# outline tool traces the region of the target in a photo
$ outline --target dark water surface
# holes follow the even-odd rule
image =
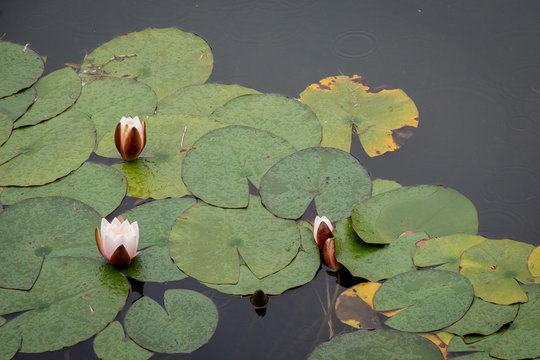
[[[433,183],[452,187],[471,199],[479,211],[480,234],[494,238],[509,238],[540,245],[540,1],[377,1],[281,0],[277,1],[217,0],[212,1],[136,0],[99,1],[33,0],[0,0],[0,35],[2,39],[25,44],[47,57],[46,72],[63,67],[63,63],[81,63],[85,54],[116,36],[150,27],[175,27],[201,35],[212,47],[215,63],[210,82],[235,83],[269,93],[278,93],[295,97],[308,85],[328,76],[360,74],[373,86],[385,85],[403,89],[416,103],[420,114],[419,129],[402,149],[376,158],[367,157],[358,142],[353,142],[353,151],[374,178],[389,178],[406,185]],[[327,290],[331,298],[336,290],[336,278],[323,267],[312,283],[271,298],[264,317],[256,314],[247,297],[234,297],[210,290],[191,279],[166,284],[134,283],[128,305],[143,294],[161,301],[165,288],[190,288],[203,292],[217,303],[220,317],[217,331],[208,344],[190,355],[154,355],[154,359],[201,359],[218,358],[303,359],[320,343],[329,338],[330,330],[322,305],[327,307]],[[91,340],[71,348],[48,354],[18,354],[15,359],[95,359]],[[340,323],[332,314],[331,323],[334,334],[353,330]]]

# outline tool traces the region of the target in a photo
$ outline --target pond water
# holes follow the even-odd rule
[[[387,1],[383,2],[306,0],[254,1],[242,0],[216,1],[91,1],[76,3],[71,1],[3,0],[0,4],[0,35],[2,39],[23,44],[30,43],[32,48],[47,57],[46,73],[61,68],[64,63],[80,64],[85,54],[116,36],[150,27],[175,27],[201,35],[212,47],[215,64],[209,82],[235,83],[267,93],[278,93],[295,98],[308,85],[328,76],[362,74],[372,86],[389,86],[402,89],[416,102],[420,115],[420,125],[413,136],[400,150],[370,159],[353,136],[352,151],[374,178],[393,179],[404,185],[441,184],[458,190],[474,203],[479,213],[480,235],[493,238],[510,238],[536,245],[540,244],[540,28],[540,3],[521,1]],[[248,297],[235,297],[212,290],[191,279],[164,284],[131,282],[133,290],[128,300],[129,305],[143,294],[161,302],[166,288],[188,288],[202,292],[216,303],[219,313],[218,329],[208,344],[190,355],[154,355],[155,359],[251,358],[264,359],[303,359],[319,344],[333,335],[353,330],[336,319],[330,304],[329,316],[324,315],[334,295],[356,282],[344,273],[338,286],[336,275],[323,266],[314,280],[306,285],[271,298],[265,310],[253,309]],[[95,359],[91,340],[71,348],[47,354],[18,354],[14,359]],[[120,214],[135,203],[128,198],[114,214]],[[117,318],[123,320],[125,310]]]

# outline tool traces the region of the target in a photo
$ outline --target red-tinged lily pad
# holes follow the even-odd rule
[[[93,347],[96,354],[101,360],[145,360],[151,357],[153,353],[135,344],[130,338],[126,337],[122,326],[118,321],[114,321],[95,337]]]
[[[42,75],[44,68],[44,64],[42,58],[34,51],[24,46],[6,41],[0,41],[0,98],[16,93],[20,90],[31,86]]]
[[[418,125],[418,111],[414,103],[406,93],[399,89],[373,89],[367,86],[365,80],[360,76],[355,75],[351,76],[331,76],[311,85],[300,94],[300,100],[311,107],[320,120],[323,127],[323,138],[320,146],[335,147],[349,152],[351,141],[351,129],[355,128],[364,149],[370,157],[381,155],[389,151],[393,151],[401,147],[413,134]]]
[[[535,277],[540,277],[540,246],[537,246],[531,253],[528,260],[528,268],[531,274]]]
[[[527,296],[518,283],[532,283],[536,281],[527,268],[527,260],[534,247],[529,244],[506,239],[500,240],[487,240],[466,250],[461,257],[460,268],[460,273],[469,279],[474,288],[475,295],[486,301],[504,305],[527,302]]]

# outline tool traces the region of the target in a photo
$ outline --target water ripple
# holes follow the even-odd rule
[[[335,41],[334,45],[334,49],[338,55],[347,58],[359,58],[367,56],[373,53],[377,47],[377,38],[374,34],[364,31],[349,31],[338,36]]]
[[[487,181],[481,190],[482,196],[489,201],[493,201],[511,203],[525,203],[536,199],[540,199],[540,176],[530,168],[519,166],[513,166],[511,167],[501,167],[486,172]]]

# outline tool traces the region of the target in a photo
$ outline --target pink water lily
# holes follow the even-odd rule
[[[145,147],[146,141],[146,132],[145,123],[140,121],[138,116],[133,117],[127,116],[129,117],[123,117],[117,125],[115,131],[115,144],[124,161],[131,161],[136,160]]]
[[[137,250],[139,239],[139,230],[137,221],[130,224],[128,220],[124,220],[120,215],[109,222],[103,217],[101,225],[101,232],[96,228],[95,232],[96,244],[101,254],[113,265],[128,265],[134,257],[140,253]]]

